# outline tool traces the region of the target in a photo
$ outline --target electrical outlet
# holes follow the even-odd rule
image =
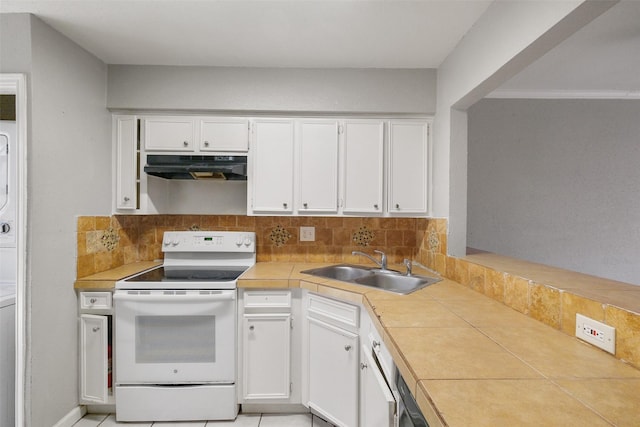
[[[578,313],[576,315],[576,337],[596,346],[610,353],[615,354],[615,328],[600,322],[596,321]]]
[[[306,226],[308,227],[300,227],[300,241],[315,241],[315,227],[311,226]]]

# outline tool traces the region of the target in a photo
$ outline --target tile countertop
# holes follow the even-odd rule
[[[122,279],[162,264],[162,261],[142,261],[130,264],[129,264],[99,273],[77,279],[74,284],[74,288],[77,290],[113,290],[115,286],[115,282]]]
[[[240,277],[239,288],[263,288],[302,287],[321,294],[363,304],[366,308],[428,421],[430,426],[559,426],[578,425],[601,426],[640,426],[640,371],[604,352],[539,322],[481,294],[447,279],[405,296],[299,273],[300,271],[329,264],[276,263],[266,262],[257,264]],[[417,266],[413,269],[416,274],[433,275]]]
[[[640,426],[640,371],[604,352],[537,321],[462,285],[446,279],[408,295],[399,295],[343,282],[306,275],[300,271],[331,264],[280,263],[264,262],[257,264],[242,275],[238,282],[238,288],[303,288],[331,297],[362,304],[368,312],[416,399],[430,426],[561,426],[578,425],[601,426]],[[159,261],[134,263],[75,280],[75,289],[109,290],[114,288],[116,281],[161,264]],[[434,275],[415,265],[414,274]],[[404,267],[390,266],[402,271]]]

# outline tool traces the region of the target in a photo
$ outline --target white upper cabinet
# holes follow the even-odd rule
[[[428,174],[428,124],[424,122],[398,121],[390,121],[389,127],[388,174],[388,211],[392,214],[427,214]]]
[[[258,119],[254,123],[249,159],[251,174],[248,195],[248,212],[259,213],[293,213],[294,138],[294,121],[285,119]]]
[[[297,209],[300,214],[307,212],[326,213],[337,213],[338,207],[338,121],[325,121],[303,120],[298,123],[298,173],[299,197],[297,203]]]
[[[370,214],[382,214],[383,207],[384,125],[384,121],[361,121],[347,120],[344,125],[343,174],[344,178],[343,189],[343,212],[351,214],[363,213]]]
[[[190,117],[149,117],[144,120],[144,131],[145,149],[148,151],[193,151],[195,147],[195,132],[194,119]]]
[[[133,210],[137,208],[139,195],[138,184],[139,186],[138,167],[139,156],[137,120],[136,116],[113,116],[113,129],[116,146],[115,201],[115,207],[119,210]]]
[[[247,119],[205,118],[199,120],[200,142],[199,146],[201,151],[238,152],[247,152],[249,145],[249,122]]]

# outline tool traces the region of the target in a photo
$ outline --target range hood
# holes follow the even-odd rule
[[[247,156],[219,156],[213,155],[209,156],[195,155],[147,155],[147,164],[144,168],[145,173],[149,175],[155,176],[167,179],[181,179],[185,180],[202,179],[232,180],[237,181],[247,180]]]

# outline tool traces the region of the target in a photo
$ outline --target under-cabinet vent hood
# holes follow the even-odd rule
[[[214,155],[210,156],[192,155],[147,155],[147,165],[143,168],[147,174],[167,179],[183,179],[187,180],[196,179],[204,179],[233,180],[238,181],[247,180],[247,156],[218,156]]]

